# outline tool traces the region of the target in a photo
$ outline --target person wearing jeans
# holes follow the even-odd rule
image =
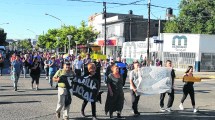
[[[49,76],[49,62],[50,58],[51,57],[47,56],[45,61],[44,62],[44,68],[46,76],[46,80],[48,80]]]
[[[56,57],[52,56],[50,61],[49,62],[49,83],[52,88],[53,84],[53,80],[52,79],[55,74],[57,70],[57,62],[56,64],[55,58]]]
[[[11,68],[12,74],[11,72],[12,76],[11,77],[13,81],[14,89],[16,92],[17,90],[17,86],[20,75],[22,68],[22,62],[20,60],[20,56],[18,55],[16,55],[16,59],[11,63]]]
[[[168,93],[169,97],[167,107],[167,109],[164,108],[164,100],[166,93],[161,93],[160,96],[160,111],[162,112],[169,111],[167,112],[172,112],[171,108],[173,104],[174,100],[174,79],[176,76],[174,70],[174,68],[173,70],[172,67],[172,62],[169,60],[167,60],[166,63],[166,67],[171,68],[172,70],[171,72],[172,82],[172,88],[171,93]]]
[[[131,95],[132,107],[134,115],[140,115],[140,113],[138,111],[138,104],[140,96],[140,95],[137,94],[137,91],[135,83],[137,84],[138,82],[138,78],[140,77],[139,70],[139,65],[138,61],[136,62],[134,62],[134,70],[131,71],[129,76],[130,84],[130,91]]]

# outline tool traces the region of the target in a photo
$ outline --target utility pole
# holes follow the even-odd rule
[[[151,0],[148,0],[148,26],[147,39],[147,60],[150,60],[151,59],[149,55],[149,48],[150,42],[149,44],[150,38],[150,6]]]
[[[105,21],[104,26],[104,53],[106,56],[106,16],[107,18],[106,13],[106,2],[103,2],[103,8],[104,6],[103,11],[104,23]]]

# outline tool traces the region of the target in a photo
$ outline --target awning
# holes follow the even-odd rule
[[[114,39],[107,39],[106,41],[106,45],[109,46],[116,46],[116,40]],[[100,46],[104,46],[104,42],[105,44],[104,40],[98,40],[98,45]]]

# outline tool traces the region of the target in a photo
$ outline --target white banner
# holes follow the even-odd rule
[[[137,93],[140,94],[158,94],[167,92],[170,93],[171,91],[172,86],[172,82],[171,73],[172,69],[164,67],[142,67],[144,68],[140,68],[140,72],[139,73],[141,77],[139,77],[139,80],[135,83],[134,83],[137,87]]]

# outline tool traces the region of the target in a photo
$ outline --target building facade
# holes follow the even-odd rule
[[[145,41],[145,40],[147,37],[147,31],[148,19],[144,19],[143,16],[139,15],[127,14],[107,13],[107,15],[106,22],[107,20],[106,29],[106,33],[107,39],[115,39],[119,43],[135,41]],[[104,35],[105,31],[104,26],[104,21],[103,14],[95,14],[91,16],[90,15],[88,25],[90,25],[94,27],[94,31],[95,30],[100,33],[98,36],[97,41],[100,40],[104,40]],[[163,23],[166,21],[161,21],[160,28],[159,25],[159,20],[151,20],[151,32],[150,36],[156,36],[158,35],[159,27],[161,32],[162,32],[163,28]],[[111,54],[115,54],[111,51],[115,51],[118,50],[117,52],[121,53],[122,44],[118,44],[115,46],[111,46],[107,45],[107,48],[112,48],[112,50],[106,50],[108,51],[108,55]]]

